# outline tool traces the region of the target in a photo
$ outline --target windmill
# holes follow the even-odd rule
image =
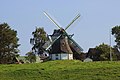
[[[73,35],[67,35],[69,34],[65,31],[80,17],[79,13],[70,23],[69,25],[68,23],[68,25],[65,29],[58,25],[55,21],[55,20],[52,19],[52,18],[48,13],[44,12],[44,13],[48,18],[48,20],[49,18],[51,22],[52,21],[58,28],[59,29],[55,29],[52,35],[50,35],[51,39],[51,43],[49,45],[46,49],[48,51],[50,51],[50,56],[52,60],[63,59],[73,59],[74,55],[74,53],[80,54],[83,50],[72,38]]]

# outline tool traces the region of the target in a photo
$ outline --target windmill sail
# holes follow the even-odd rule
[[[55,22],[56,21],[51,18],[53,17],[49,17],[51,16],[46,12],[43,13],[48,17],[48,20],[49,18],[51,22],[52,21],[58,28],[62,28]]]
[[[60,34],[48,47],[45,49],[47,50],[58,40],[61,36]]]
[[[66,30],[77,20],[80,16],[80,14],[78,14],[72,21],[72,23],[71,21],[69,25],[68,23],[68,26],[64,29]]]

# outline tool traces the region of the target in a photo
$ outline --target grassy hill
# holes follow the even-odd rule
[[[120,62],[82,62],[75,60],[61,60],[56,61],[51,61],[43,63],[26,64],[16,64],[4,65],[0,65],[0,80],[120,80]]]

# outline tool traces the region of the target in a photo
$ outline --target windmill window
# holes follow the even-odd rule
[[[62,45],[63,46],[66,44],[63,42]]]

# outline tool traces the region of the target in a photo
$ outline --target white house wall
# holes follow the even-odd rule
[[[69,53],[65,54],[61,53],[63,54],[51,54],[50,56],[52,60],[60,60],[71,59],[69,60],[73,59],[73,54],[67,54]]]
[[[56,60],[55,54],[52,54],[50,55],[52,60]]]
[[[69,60],[73,60],[73,54],[68,54],[69,56]]]
[[[57,57],[56,54],[51,54],[51,59],[54,60],[58,60],[56,59],[60,60],[60,55],[59,53]]]
[[[68,59],[68,54],[61,54],[61,58],[62,60],[67,59]]]

